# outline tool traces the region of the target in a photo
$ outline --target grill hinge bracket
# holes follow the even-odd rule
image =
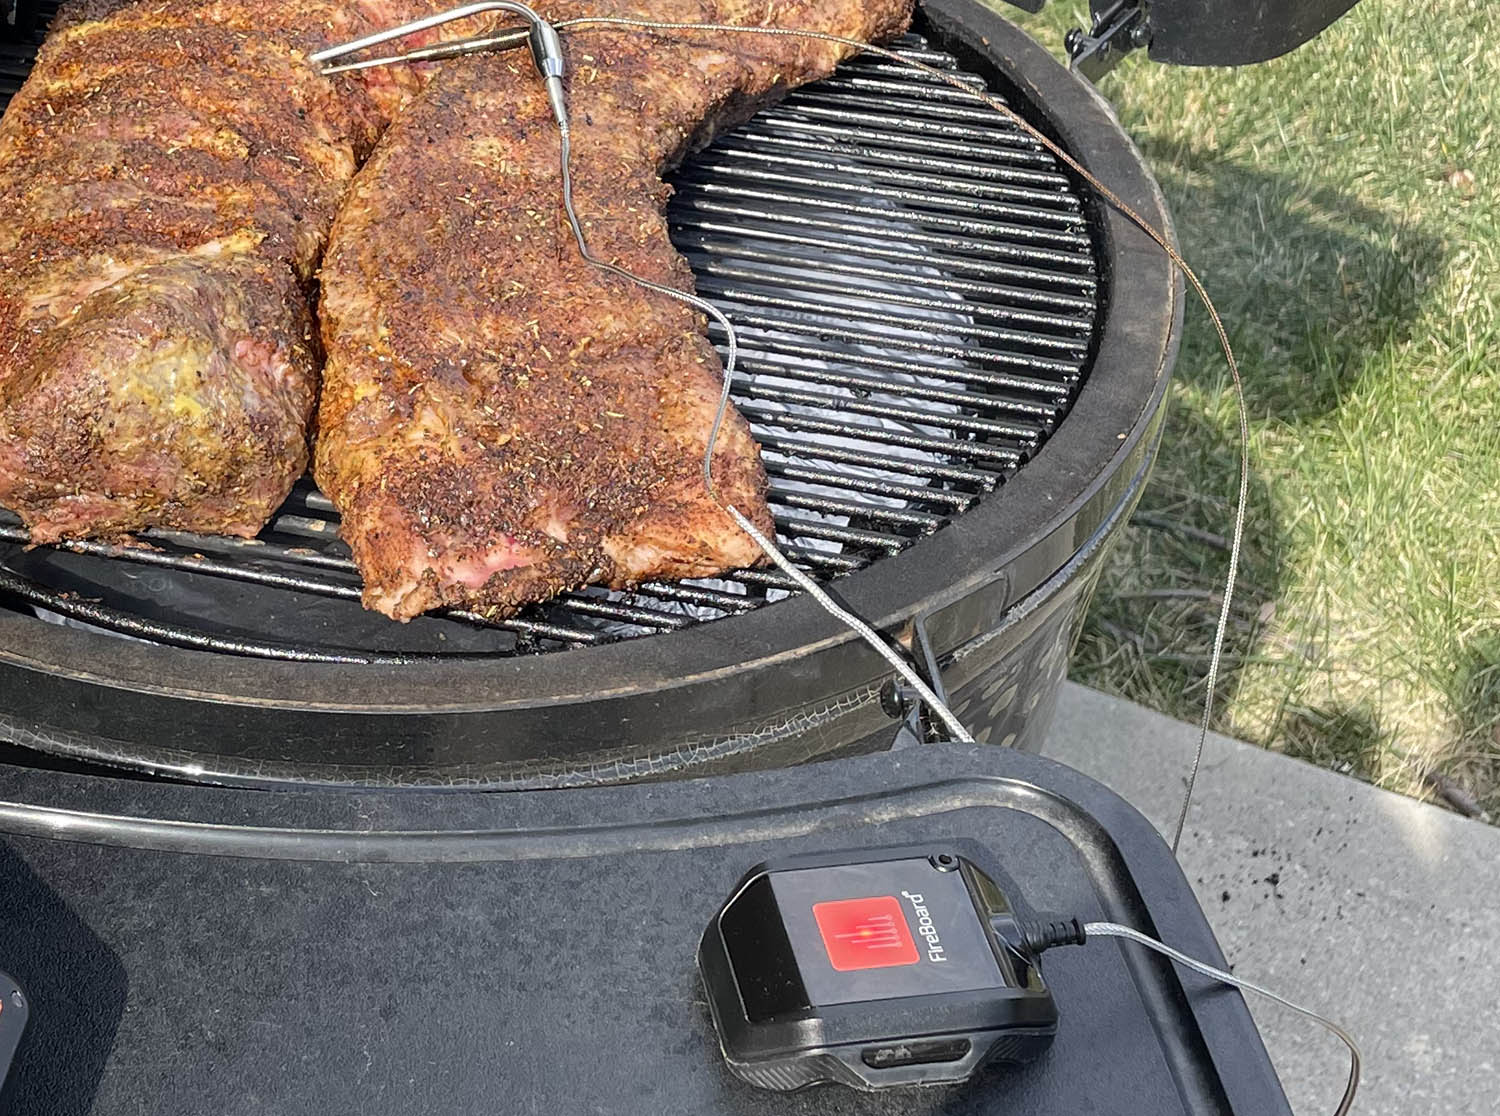
[[[1117,2],[1093,14],[1091,28],[1087,35],[1080,27],[1069,30],[1064,40],[1070,68],[1081,73],[1091,81],[1096,82],[1109,72],[1131,51],[1150,45],[1151,33],[1146,4],[1117,0]]]
[[[934,728],[930,713],[921,697],[909,686],[893,678],[881,692],[882,707],[894,717],[900,717],[902,721],[892,745],[892,751],[943,739],[943,734]],[[940,669],[925,626],[926,614],[914,617],[900,642],[905,644],[913,659],[915,668],[945,707],[949,701],[942,680]]]

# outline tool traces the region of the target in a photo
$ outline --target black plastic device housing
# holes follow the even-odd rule
[[[25,995],[14,979],[0,970],[0,1088],[4,1085],[12,1061],[26,1027],[29,1008]]]
[[[784,1092],[833,1081],[863,1090],[963,1082],[989,1061],[1025,1062],[1047,1049],[1057,1031],[1058,1009],[1035,961],[1011,944],[1018,937],[1002,931],[1029,914],[1013,881],[996,867],[979,868],[983,848],[952,841],[938,844],[805,855],[762,864],[751,870],[713,918],[700,943],[699,966],[725,1061],[736,1075],[756,1087]],[[839,971],[814,915],[819,906],[882,901],[903,915],[910,961]]]

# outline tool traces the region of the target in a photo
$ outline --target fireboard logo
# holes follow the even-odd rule
[[[899,900],[892,895],[815,903],[812,912],[832,967],[839,972],[916,964],[921,958]]]
[[[939,934],[934,924],[922,894],[902,891],[901,895],[912,904],[913,912],[918,924],[917,933],[923,937],[927,944],[928,961],[935,963],[945,963],[947,959]]]

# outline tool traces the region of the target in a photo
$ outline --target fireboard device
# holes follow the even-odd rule
[[[1025,1061],[1044,1051],[1055,1035],[1059,1015],[1026,940],[1035,920],[1003,872],[980,868],[956,846],[939,845],[812,855],[766,863],[751,869],[713,919],[700,943],[699,966],[724,1056],[732,1072],[756,1087],[786,1092],[822,1082],[839,1082],[861,1089],[950,1083],[966,1079],[988,1061]]]

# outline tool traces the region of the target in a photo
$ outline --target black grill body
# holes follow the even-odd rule
[[[1181,315],[1181,287],[1163,254],[1123,218],[1100,204],[1028,135],[947,87],[867,56],[722,137],[679,172],[671,215],[674,240],[693,265],[700,286],[744,331],[736,400],[764,449],[781,542],[853,608],[935,663],[960,714],[982,742],[1037,747],[1106,546],[1135,503],[1152,459]],[[62,757],[214,781],[531,786],[613,781],[772,765],[890,746],[905,713],[881,660],[774,571],[746,571],[717,581],[574,593],[495,625],[458,612],[399,626],[358,609],[358,584],[328,501],[306,483],[253,543],[152,531],[141,548],[93,542],[27,551],[19,524],[0,513],[0,739]],[[1168,225],[1157,188],[1102,100],[1019,32],[971,0],[931,0],[903,51],[999,92],[1160,228]],[[19,79],[28,65],[24,44],[0,62]]]

